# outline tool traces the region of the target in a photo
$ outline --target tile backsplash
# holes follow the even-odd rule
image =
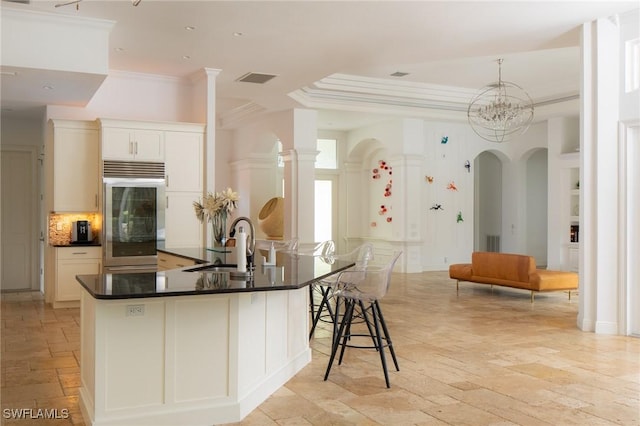
[[[88,220],[90,223],[94,241],[99,241],[102,227],[102,216],[97,213],[51,213],[49,216],[49,245],[65,245],[71,243],[71,236],[72,234],[71,225],[73,221],[82,220]]]

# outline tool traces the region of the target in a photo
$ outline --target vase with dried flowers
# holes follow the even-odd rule
[[[195,201],[193,204],[196,216],[201,223],[207,222],[211,223],[212,228],[213,244],[214,247],[221,247],[225,246],[226,240],[226,217],[236,209],[239,198],[238,194],[228,187],[225,191],[209,193],[203,198],[202,202]]]

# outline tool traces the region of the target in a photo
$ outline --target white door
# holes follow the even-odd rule
[[[2,244],[1,251],[2,268],[0,288],[4,291],[11,290],[37,290],[39,286],[37,270],[38,222],[38,206],[36,194],[36,179],[37,173],[36,164],[37,154],[34,147],[8,147],[1,152],[1,189],[2,199],[1,224]]]

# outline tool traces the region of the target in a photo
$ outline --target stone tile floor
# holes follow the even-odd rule
[[[334,365],[327,383],[322,380],[328,359],[330,326],[322,323],[311,342],[313,361],[238,425],[626,425],[640,425],[640,338],[598,335],[577,330],[576,323],[578,306],[575,294],[569,302],[566,293],[539,294],[532,305],[528,292],[461,282],[459,295],[446,272],[426,272],[417,274],[394,274],[390,291],[381,304],[400,363],[400,372],[390,369],[391,389],[386,389],[378,355],[375,351],[348,348],[342,365]],[[79,372],[79,309],[53,309],[44,303],[38,292],[1,294],[1,425],[84,425],[78,406]],[[64,419],[12,419],[7,410],[32,408],[31,415],[37,416],[39,408]]]

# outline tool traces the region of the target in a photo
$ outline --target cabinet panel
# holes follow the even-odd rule
[[[147,161],[162,162],[165,158],[165,154],[163,144],[163,132],[159,131],[138,130],[134,132],[134,156],[137,161]]]
[[[102,155],[104,159],[121,160],[130,160],[133,156],[133,146],[130,137],[130,131],[126,129],[105,128],[102,132]]]
[[[579,270],[579,248],[576,246],[570,246],[568,249],[568,262],[569,270],[571,271],[578,272]]]
[[[92,211],[98,211],[98,197],[100,186],[99,165],[100,161],[99,148],[99,134],[97,130],[73,128],[61,128],[54,125],[53,148],[53,210],[59,212]]]
[[[102,155],[104,159],[128,161],[151,161],[162,162],[164,159],[163,136],[163,131],[147,130],[138,130],[118,128],[103,128],[102,133]]]
[[[170,131],[165,133],[165,167],[167,178],[167,191],[188,191],[201,192],[203,187],[203,134],[199,133]]]
[[[203,240],[203,226],[196,217],[193,206],[193,202],[199,200],[201,195],[200,193],[178,192],[178,193],[166,192],[167,206],[165,214],[165,243],[167,247],[195,247],[202,246]]]
[[[76,279],[76,275],[95,274],[100,274],[101,258],[91,258],[87,256],[95,256],[94,251],[76,250],[72,248],[58,248],[56,251],[57,260],[56,265],[55,298],[55,302],[72,301],[79,301],[81,293],[81,285]]]

